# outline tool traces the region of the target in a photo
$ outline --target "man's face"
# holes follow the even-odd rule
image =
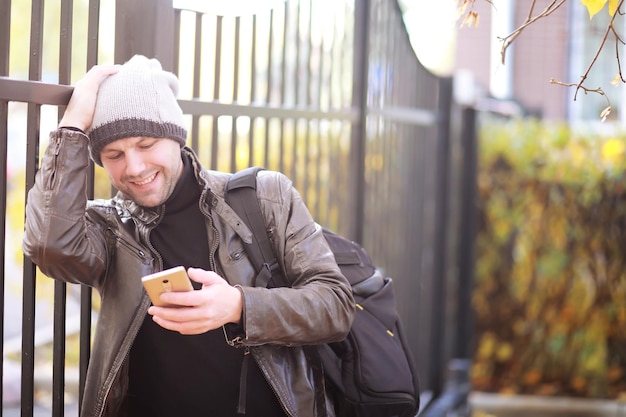
[[[104,147],[100,154],[103,166],[109,176],[112,183],[116,188],[138,204],[145,207],[155,207],[164,203],[172,193],[182,172],[183,166],[179,143],[171,139],[144,137],[132,137],[114,141]]]

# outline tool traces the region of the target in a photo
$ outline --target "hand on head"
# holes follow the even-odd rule
[[[82,79],[76,83],[72,96],[63,116],[59,123],[59,127],[75,127],[80,129],[86,131],[92,123],[98,90],[102,82],[108,77],[118,72],[121,65],[98,65],[91,68]]]

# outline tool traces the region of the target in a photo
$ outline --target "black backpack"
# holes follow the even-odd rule
[[[391,278],[384,277],[374,265],[370,257],[360,245],[325,228],[323,232],[341,270],[351,284],[357,309],[350,332],[344,341],[320,345],[318,351],[322,363],[324,376],[330,384],[337,415],[343,417],[414,417],[419,410],[419,386],[416,368],[397,313]],[[225,200],[250,228],[254,235],[252,243],[246,245],[246,251],[257,272],[255,286],[271,287],[290,286],[282,274],[267,232],[256,194],[256,173],[263,168],[251,167],[233,174],[226,188]]]

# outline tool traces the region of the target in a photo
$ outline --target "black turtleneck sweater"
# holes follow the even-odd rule
[[[129,396],[130,416],[171,417],[231,417],[240,416],[236,411],[239,393],[239,382],[244,350],[232,347],[227,344],[221,328],[198,335],[184,335],[164,329],[153,322],[151,316],[147,315],[131,350],[129,366]],[[180,265],[210,270],[209,245],[205,219],[199,209],[200,189],[189,160],[185,160],[184,172],[175,189],[165,204],[164,218],[151,233],[151,243],[162,257],[164,269]],[[272,390],[265,380],[254,360],[249,360],[246,399],[246,416],[285,416]],[[201,285],[194,283],[196,289]]]

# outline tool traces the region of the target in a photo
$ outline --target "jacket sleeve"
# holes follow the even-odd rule
[[[290,345],[326,343],[344,339],[353,321],[355,305],[350,285],[339,269],[319,226],[313,219],[299,194],[287,177],[277,172],[261,171],[259,175],[257,191],[275,249],[291,287],[274,288],[242,287],[244,306],[242,321],[244,336],[241,342],[248,345],[256,345],[268,343]]]
[[[84,133],[65,129],[59,129],[51,133],[49,144],[44,154],[41,167],[36,174],[34,185],[28,194],[23,247],[24,252],[47,276],[64,281],[95,286],[104,269],[106,249],[104,236],[98,228],[89,225],[86,216],[87,193],[88,139]]]

